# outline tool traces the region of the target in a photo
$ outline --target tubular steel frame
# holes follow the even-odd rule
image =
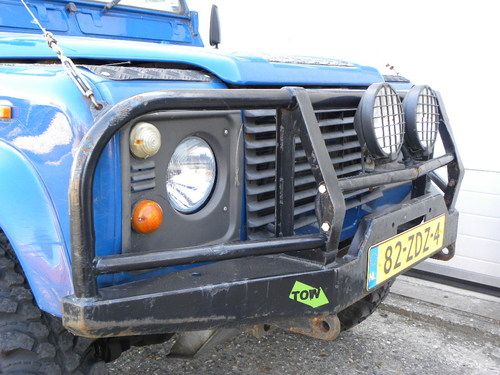
[[[93,298],[98,295],[97,278],[99,274],[146,269],[206,261],[225,260],[251,256],[319,249],[329,254],[328,260],[335,259],[346,210],[343,192],[360,188],[380,186],[397,182],[411,181],[428,174],[444,192],[445,202],[449,210],[453,209],[463,173],[463,167],[459,158],[440,96],[441,119],[439,130],[447,154],[402,170],[369,174],[348,178],[338,179],[327,150],[313,108],[341,108],[357,106],[365,90],[330,89],[313,90],[291,87],[281,89],[187,90],[153,92],[138,95],[116,104],[100,116],[81,142],[72,166],[69,194],[73,282],[76,298]],[[94,174],[98,160],[105,146],[122,127],[139,116],[156,111],[175,110],[232,110],[263,109],[276,109],[278,114],[276,161],[276,239],[264,241],[248,241],[209,246],[202,246],[134,255],[123,255],[96,257],[92,191]],[[294,136],[299,135],[317,184],[325,186],[324,193],[318,193],[317,210],[318,223],[328,224],[320,235],[293,237]],[[448,165],[448,183],[438,178],[432,171],[444,165]]]

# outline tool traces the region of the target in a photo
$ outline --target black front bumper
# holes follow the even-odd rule
[[[447,216],[443,247],[453,246],[456,238],[458,214],[453,208],[464,169],[456,152],[446,115],[443,111],[440,132],[447,155],[398,170],[343,179],[337,178],[312,108],[350,105],[360,101],[361,90],[311,90],[290,88],[280,90],[217,90],[153,93],[140,95],[118,104],[102,115],[85,137],[75,157],[69,194],[70,202],[73,280],[76,294],[63,299],[63,322],[66,328],[78,335],[89,337],[127,336],[235,326],[299,316],[310,316],[326,312],[334,314],[366,295],[367,252],[370,247],[396,234],[399,226],[423,217],[428,220],[443,214]],[[251,109],[278,108],[276,210],[276,238],[268,241],[251,241],[130,255],[95,257],[92,198],[93,174],[101,152],[112,136],[128,122],[143,114],[159,110],[192,109]],[[362,221],[346,255],[338,257],[339,238],[345,213],[344,191],[408,181],[412,181],[417,192],[428,173],[444,194],[423,195],[410,201],[367,216]],[[299,135],[317,184],[326,186],[326,193],[318,194],[316,211],[319,223],[328,223],[329,230],[315,236],[293,237],[293,174],[292,152],[295,135]],[[194,268],[142,281],[98,289],[97,276],[101,274],[150,269],[181,264],[199,263],[204,261],[219,261]],[[322,294],[320,305],[302,304],[292,290],[297,281]],[[448,168],[448,182],[443,181],[430,173],[446,164]]]
[[[100,289],[98,298],[85,298],[69,297],[64,300],[64,325],[75,334],[91,337],[124,336],[237,326],[256,322],[267,323],[280,319],[299,316],[310,316],[322,313],[334,314],[365,296],[368,292],[366,287],[367,253],[371,246],[396,234],[396,227],[409,221],[424,216],[427,221],[442,214],[446,214],[446,224],[444,246],[454,245],[457,231],[458,215],[456,211],[448,212],[441,195],[427,195],[383,212],[367,216],[362,222],[346,256],[335,262],[325,265],[284,254],[267,255],[221,261],[147,280]],[[298,281],[315,288],[322,288],[329,303],[315,308],[292,299],[290,294],[294,285]]]

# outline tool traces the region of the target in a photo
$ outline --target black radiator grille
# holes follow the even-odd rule
[[[276,111],[268,110],[257,110],[255,111],[245,111],[245,149],[246,171],[247,211],[247,224],[249,238],[256,238],[274,232],[275,184],[276,115]],[[363,168],[363,163],[360,145],[354,126],[355,108],[337,110],[322,110],[315,112],[333,164],[339,177],[346,177],[359,174]],[[315,199],[317,187],[312,174],[299,138],[296,138],[295,167],[295,230],[316,223],[315,210]],[[345,195],[348,208],[375,198],[376,192],[366,190],[351,192]]]

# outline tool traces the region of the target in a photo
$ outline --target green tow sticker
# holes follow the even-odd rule
[[[328,299],[322,288],[316,288],[312,286],[303,283],[299,281],[296,281],[290,293],[289,298],[297,302],[305,304],[313,308],[319,307],[329,303]]]

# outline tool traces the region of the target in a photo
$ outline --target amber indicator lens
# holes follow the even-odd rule
[[[151,200],[142,200],[137,203],[134,207],[132,213],[132,228],[137,232],[143,234],[148,234],[153,232],[157,230],[161,225],[163,221],[163,210],[159,204]]]
[[[12,109],[10,106],[0,105],[0,119],[5,120],[11,119],[12,117]]]

